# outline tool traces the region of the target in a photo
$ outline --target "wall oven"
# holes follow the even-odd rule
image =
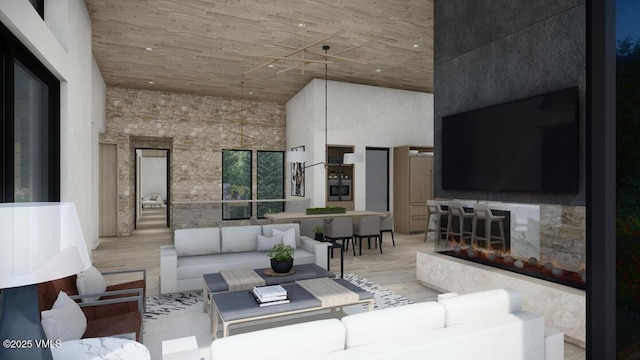
[[[351,180],[340,180],[337,179],[333,180],[328,180],[328,201],[349,201],[352,199],[352,195]]]

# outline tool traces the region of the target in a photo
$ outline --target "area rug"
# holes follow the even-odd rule
[[[162,341],[172,339],[192,336],[196,337],[202,359],[210,359],[209,348],[213,338],[210,332],[210,321],[207,313],[203,311],[202,290],[171,294],[161,296],[147,297],[147,310],[143,318],[143,343],[149,350],[151,354],[151,359],[162,359]],[[349,281],[374,295],[374,309],[380,309],[409,304],[413,301],[400,295],[353,273],[346,273],[343,278]],[[232,327],[232,334],[275,326],[273,321],[262,323],[249,323],[243,327],[239,325],[235,332]],[[349,314],[364,311],[367,305],[358,305],[342,309],[344,313]],[[302,321],[309,321],[328,316],[323,314],[319,314],[315,316],[305,316]],[[288,319],[289,323],[298,321]],[[287,323],[285,318],[283,325]]]

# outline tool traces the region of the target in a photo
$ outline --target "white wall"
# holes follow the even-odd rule
[[[97,130],[104,127],[105,116],[105,84],[94,63],[91,52],[91,26],[90,19],[83,0],[58,0],[45,2],[45,21],[42,20],[28,1],[11,1],[0,1],[0,20],[61,82],[61,102],[60,106],[61,138],[61,200],[75,203],[88,247],[92,248],[98,237],[97,202]]]
[[[140,181],[141,180],[140,186],[141,192],[140,190],[141,198],[151,194],[160,194],[164,200],[167,196],[166,192],[167,186],[166,180],[167,176],[167,162],[166,157],[147,157],[141,157]]]
[[[365,147],[383,147],[392,148],[396,146],[410,145],[433,146],[433,94],[332,81],[327,82],[327,142],[331,145],[354,145],[355,151],[365,155]],[[325,157],[325,80],[315,78],[286,104],[287,120],[286,136],[288,148],[305,145],[309,160],[307,165],[323,161]],[[326,176],[324,167],[320,165],[306,169],[306,195],[311,198],[311,206],[325,206],[325,183]],[[365,163],[355,165],[355,209],[365,209]],[[389,188],[393,188],[393,177],[391,176]],[[390,159],[390,170],[393,174],[392,158]],[[390,209],[394,205],[390,198]],[[290,188],[286,196],[290,196]]]

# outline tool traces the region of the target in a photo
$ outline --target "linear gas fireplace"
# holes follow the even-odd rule
[[[492,215],[489,231],[485,232],[485,220],[477,218],[474,225],[474,208],[478,202],[470,201],[459,202],[466,214],[462,222],[462,230],[458,216],[449,217],[449,214],[448,202],[433,201],[444,211],[438,216],[433,214],[430,219],[430,227],[437,230],[430,233],[435,245],[435,251],[444,255],[493,267],[584,290],[586,286],[586,274],[583,263],[565,253],[553,251],[554,241],[548,241],[552,250],[541,246],[540,205],[499,203],[487,203]]]

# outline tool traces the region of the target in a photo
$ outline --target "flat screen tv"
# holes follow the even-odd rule
[[[444,190],[478,191],[566,193],[578,193],[578,91],[577,86],[532,97],[443,117],[442,122],[442,145],[441,149],[442,163],[442,186]]]

